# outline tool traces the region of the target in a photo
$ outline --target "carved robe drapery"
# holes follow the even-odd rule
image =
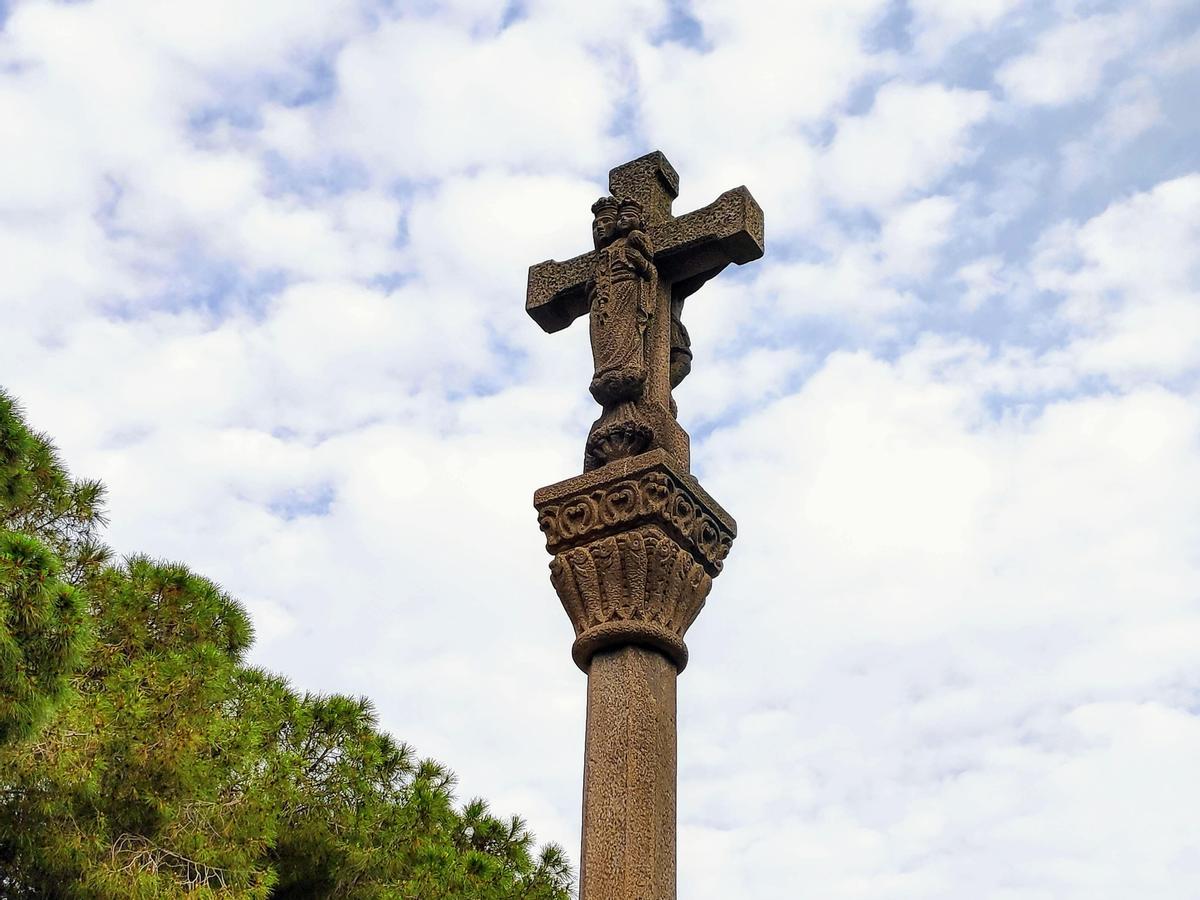
[[[590,387],[593,397],[606,409],[620,403],[636,401],[641,398],[647,374],[645,329],[654,309],[657,285],[651,244],[644,231],[630,232],[599,249],[593,277],[589,285],[590,334],[594,363],[594,374]]]

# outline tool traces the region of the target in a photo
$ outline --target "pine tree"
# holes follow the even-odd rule
[[[560,849],[549,844],[536,859],[531,855],[533,838],[518,817],[503,821],[490,815],[483,800],[471,800],[460,814],[453,805],[454,775],[432,760],[416,761],[411,749],[377,730],[374,713],[366,699],[309,696],[302,698],[286,718],[280,744],[285,785],[278,792],[283,819],[273,854],[281,878],[274,897],[288,900],[333,897],[361,900],[380,898],[475,898],[479,900],[558,900],[565,897],[571,871]]]
[[[180,566],[137,556],[114,566],[94,533],[103,522],[101,485],[70,479],[47,438],[29,432],[13,402],[0,393],[0,576],[5,604],[0,653],[20,654],[21,666],[0,665],[0,731],[9,742],[0,746],[0,900],[115,900],[121,898],[412,900],[567,900],[571,874],[561,850],[550,844],[535,855],[532,838],[522,820],[494,818],[480,799],[455,808],[452,773],[379,730],[370,701],[339,696],[298,695],[281,679],[246,664],[253,629],[241,605],[211,582]]]
[[[263,679],[241,664],[252,631],[242,609],[214,585],[178,566],[136,558],[104,571],[91,583],[96,634],[83,671],[76,680],[77,697],[35,738],[0,756],[0,778],[7,788],[2,821],[17,828],[0,827],[0,867],[25,888],[55,896],[89,898],[207,896],[265,898],[274,879],[264,854],[274,835],[275,814],[266,792],[254,789],[261,774],[264,734],[256,731],[252,709]]]

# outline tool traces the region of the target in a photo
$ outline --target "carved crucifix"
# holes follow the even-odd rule
[[[744,185],[725,192],[710,205],[675,218],[670,209],[678,193],[678,175],[662,153],[657,151],[610,170],[609,194],[592,206],[594,250],[562,262],[551,260],[530,266],[525,309],[546,332],[561,330],[578,317],[588,313],[594,365],[591,392],[603,411],[590,430],[585,450],[584,471],[655,449],[663,449],[687,469],[689,464],[688,434],[678,425],[672,391],[690,370],[691,353],[687,333],[680,319],[684,300],[731,263],[742,264],[763,256],[763,212]]]

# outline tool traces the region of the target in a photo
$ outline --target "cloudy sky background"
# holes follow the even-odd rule
[[[552,591],[530,497],[534,488],[578,472],[591,405],[586,328],[546,336],[523,313],[526,266],[588,249],[589,207],[611,166],[659,147],[681,172],[680,213],[744,182],[766,210],[768,256],[712,282],[686,306],[696,369],[676,395],[699,477],[742,526],[728,567],[689,637],[693,663],[680,682],[680,897],[1033,900],[1195,898],[1200,880],[1200,406],[1200,121],[1200,9],[1185,1],[925,0],[489,2],[0,2],[0,380],[56,438],[73,469],[110,485],[113,546],[186,561],[240,597],[259,630],[254,659],[308,689],[370,695],[387,728],[458,770],[463,796],[481,794],[577,854],[585,681],[569,660],[570,627]]]

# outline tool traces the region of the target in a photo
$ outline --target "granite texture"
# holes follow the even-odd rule
[[[713,578],[719,574],[737,532],[736,522],[669,453],[657,449],[542,488],[535,492],[534,503],[548,552],[554,555],[598,538],[647,525],[656,525],[684,547]]]
[[[736,535],[736,523],[665,450],[655,450],[538,490],[534,503],[551,558],[551,580],[576,633],[571,655],[582,670],[587,672],[594,654],[615,646],[636,645],[659,651],[681,672],[689,660],[684,635],[706,602],[714,578],[719,575]]]
[[[626,646],[596,655],[589,671],[583,795],[583,832],[580,871],[580,900],[676,900],[676,790],[677,776],[676,671],[671,662],[655,651]]]
[[[691,371],[693,356],[690,339],[682,320],[685,300],[731,263],[741,265],[764,255],[764,223],[762,210],[744,186],[727,191],[707,206],[675,218],[670,209],[678,193],[678,175],[660,151],[656,151],[612,169],[609,176],[610,195],[599,199],[592,207],[594,251],[561,262],[552,260],[530,266],[525,309],[546,331],[557,331],[587,313],[595,368],[590,391],[603,410],[589,430],[584,453],[584,471],[656,448],[666,449],[687,465],[687,442],[676,422],[677,409],[672,392]]]
[[[647,220],[651,226],[671,220],[671,205],[678,195],[679,177],[672,165],[660,151],[654,151],[639,158],[614,168],[609,173],[608,182],[610,194],[616,197],[629,197],[637,200],[646,212]]]
[[[761,258],[765,250],[763,212],[746,187],[741,186],[725,192],[708,206],[648,228],[648,234],[655,248],[654,262],[670,277],[682,279],[710,272],[714,275],[730,263],[741,265]],[[588,311],[584,289],[595,262],[593,251],[563,261],[549,260],[532,265],[528,274],[526,308],[529,315],[547,332],[559,331]]]

